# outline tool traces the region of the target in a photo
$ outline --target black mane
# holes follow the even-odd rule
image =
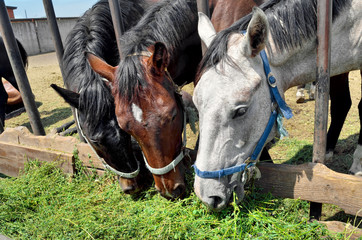
[[[119,65],[119,69],[117,77],[119,84],[119,95],[127,96],[130,100],[139,86],[147,85],[142,76],[144,70],[139,60],[139,56],[134,54],[140,54],[156,42],[163,42],[167,48],[171,59],[175,56],[180,48],[182,41],[197,31],[197,8],[196,1],[188,0],[166,0],[158,3],[151,7],[135,27],[126,32],[122,37],[122,52],[123,58]]]
[[[85,114],[85,123],[94,129],[98,122],[101,118],[95,116],[109,116],[114,115],[114,100],[109,89],[99,75],[92,70],[86,58],[86,53],[90,52],[102,58],[109,64],[114,66],[118,64],[119,58],[113,25],[109,7],[108,0],[100,0],[82,16],[68,36],[65,45],[64,58],[63,56],[64,81],[67,88],[80,93],[80,109],[85,109],[92,114]],[[145,4],[143,0],[135,0],[131,1],[125,0],[119,0],[122,12],[124,24],[126,29],[134,26],[144,13],[144,8]]]
[[[317,26],[317,19],[316,15],[317,11],[317,0],[270,0],[259,7],[265,12],[269,24],[272,37],[277,48],[281,52],[300,47],[304,42],[313,38],[316,36]],[[217,64],[224,59],[229,62],[233,61],[227,57],[227,47],[229,36],[234,33],[246,30],[249,23],[252,17],[252,13],[244,17],[235,22],[233,25],[217,34],[215,38],[210,45],[201,62],[198,73],[198,79],[203,72]],[[345,7],[350,4],[350,0],[333,0],[332,20],[338,17]],[[283,25],[281,23],[278,19],[282,19]]]

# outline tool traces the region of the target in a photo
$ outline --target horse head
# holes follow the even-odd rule
[[[109,65],[101,59],[93,55],[89,54],[88,59],[94,71],[108,80],[115,102],[115,112],[119,126],[125,131],[133,136],[138,142],[144,154],[146,165],[153,175],[156,189],[164,196],[168,198],[175,198],[180,196],[185,192],[185,187],[182,170],[177,164],[183,157],[183,152],[184,148],[182,138],[182,133],[185,126],[184,113],[181,99],[167,70],[169,62],[168,52],[164,44],[158,42],[148,48],[147,51],[136,52],[125,56],[116,68]]]
[[[208,68],[200,69],[199,80],[195,88],[193,99],[199,113],[200,140],[198,153],[195,165],[199,171],[208,172],[221,170],[243,165],[248,161],[267,125],[273,107],[267,81],[264,72],[262,61],[258,54],[265,47],[268,33],[268,23],[264,14],[260,9],[254,9],[254,14],[245,35],[239,32],[233,33],[226,40],[225,58],[217,63],[213,62]],[[216,210],[220,210],[228,204],[234,191],[239,201],[244,197],[244,191],[245,177],[242,171],[228,175],[221,175],[209,178],[196,175],[194,185],[197,196],[209,207]],[[199,18],[199,35],[208,47],[205,57],[209,57],[216,52],[214,47],[219,45],[215,30],[207,17],[201,14]],[[271,140],[276,130],[274,125],[267,140]]]
[[[51,85],[65,101],[75,108],[75,116],[80,132],[97,155],[104,163],[107,168],[119,176],[119,182],[122,189],[125,193],[130,194],[138,192],[141,188],[142,182],[145,176],[139,176],[140,165],[136,158],[137,154],[137,149],[132,149],[131,137],[129,135],[119,128],[114,112],[114,105],[108,106],[102,106],[103,110],[108,107],[111,108],[104,114],[100,114],[97,116],[96,112],[91,111],[83,105],[87,101],[86,99],[91,97],[95,90],[110,95],[109,90],[105,89],[101,90],[94,86],[84,89],[79,93],[61,88],[54,84]],[[95,102],[92,104],[104,104]]]

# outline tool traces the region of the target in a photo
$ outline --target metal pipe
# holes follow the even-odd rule
[[[18,85],[23,101],[26,111],[29,117],[29,121],[33,131],[34,135],[45,135],[45,132],[41,122],[40,115],[37,109],[32,91],[26,74],[20,54],[19,50],[11,25],[4,1],[0,1],[0,31],[2,35],[7,53]]]
[[[45,9],[47,17],[49,27],[51,31],[53,37],[53,41],[55,48],[58,61],[62,76],[64,81],[65,77],[65,73],[63,67],[63,60],[64,50],[57,22],[52,0],[43,0],[44,9]],[[72,113],[75,120],[76,118],[75,111],[73,107],[71,107]],[[82,142],[85,142],[85,140],[81,134],[79,134],[79,137]],[[80,132],[78,128],[78,124],[77,127],[78,132]]]
[[[108,0],[110,9],[115,32],[117,44],[119,52],[119,57],[121,60],[122,56],[121,43],[120,39],[122,35],[125,31],[125,29],[120,6],[118,2],[118,0]]]
[[[198,12],[202,12],[208,16],[210,19],[210,13],[208,0],[197,0],[197,2]]]
[[[317,3],[317,39],[318,43],[317,50],[317,70],[316,72],[317,76],[315,110],[314,140],[313,149],[313,162],[318,163],[324,163],[326,154],[327,131],[328,121],[329,98],[330,80],[330,41],[331,43],[330,35],[331,31],[330,27],[332,23],[332,0],[319,0]],[[318,203],[311,203],[310,208],[310,216],[318,220],[321,216],[322,204]]]
[[[197,0],[197,4],[198,12],[201,12],[208,16],[210,19],[210,12],[209,7],[208,0]],[[207,49],[206,45],[201,41],[202,53],[204,55]]]
[[[49,27],[52,34],[54,44],[58,61],[63,78],[64,80],[63,63],[64,62],[62,62],[64,50],[57,22],[53,6],[52,0],[43,0],[43,3],[44,7],[47,17]]]

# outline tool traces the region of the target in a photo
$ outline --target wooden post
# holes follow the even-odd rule
[[[122,35],[125,31],[125,29],[121,12],[120,6],[117,0],[109,0],[109,5],[112,17],[112,20],[114,27],[116,38],[118,48],[119,52],[119,56],[120,60],[122,58],[122,54],[121,45],[120,39]]]
[[[317,52],[317,80],[316,91],[315,114],[314,140],[313,151],[313,163],[324,163],[326,150],[326,140],[328,120],[329,93],[330,83],[330,73],[329,69],[330,65],[330,28],[332,21],[332,0],[319,0],[317,3],[317,37],[318,41]],[[320,219],[322,208],[322,203],[315,203],[311,202],[310,209],[310,218]]]
[[[210,19],[210,12],[208,2],[208,0],[197,0],[197,4],[198,12],[201,12],[208,16]],[[204,55],[207,49],[207,48],[203,42],[201,40],[202,50],[202,54]]]
[[[40,115],[37,109],[32,91],[26,74],[20,54],[18,46],[11,26],[9,17],[6,8],[4,1],[0,1],[0,32],[3,37],[4,42],[6,50],[20,91],[26,111],[29,117],[30,124],[35,135],[45,135],[45,132],[41,122]]]

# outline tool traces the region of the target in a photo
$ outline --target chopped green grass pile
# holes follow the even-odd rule
[[[238,204],[233,203],[227,208],[220,212],[210,212],[198,199],[192,192],[186,199],[170,201],[163,198],[151,188],[135,198],[122,193],[115,177],[109,173],[101,177],[93,175],[78,174],[72,177],[66,175],[52,163],[40,163],[36,161],[29,161],[23,173],[18,178],[0,178],[0,233],[4,234],[13,239],[319,239],[323,237],[330,239],[342,239],[347,236],[330,234],[320,223],[308,221],[309,204],[305,201],[285,199],[276,199],[269,195],[261,195],[257,190],[249,191],[242,203]]]

